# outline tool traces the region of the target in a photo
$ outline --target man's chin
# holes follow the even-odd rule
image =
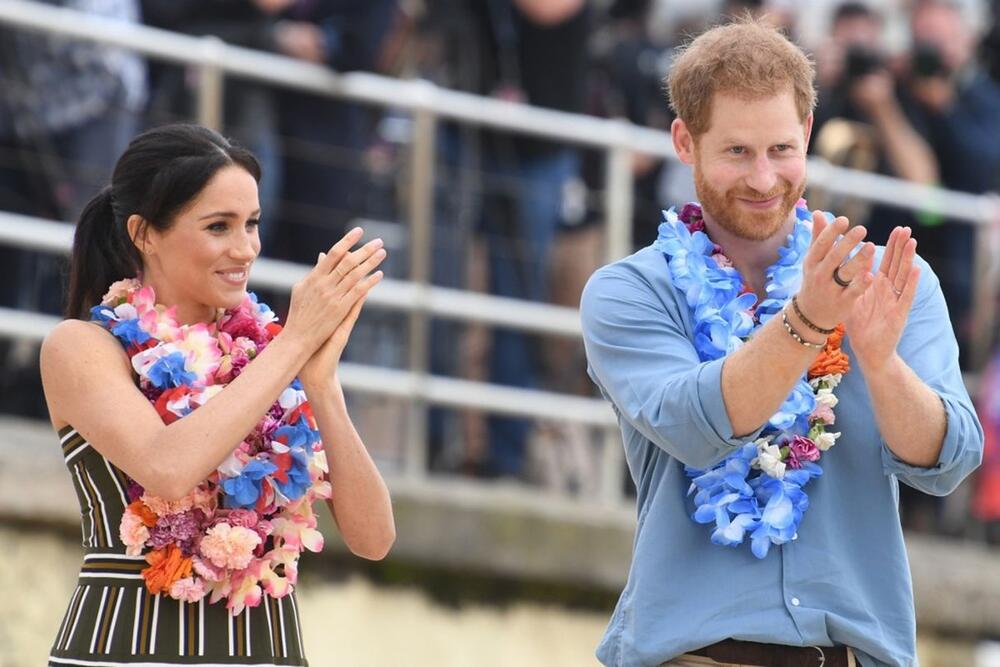
[[[752,241],[764,241],[781,232],[791,211],[786,212],[782,210],[758,211],[749,211],[738,204],[734,207],[730,207],[720,216],[715,217],[719,223],[735,235],[741,238]]]

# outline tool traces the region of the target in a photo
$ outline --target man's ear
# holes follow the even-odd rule
[[[143,217],[137,214],[131,214],[126,222],[127,233],[135,246],[144,256],[155,253],[155,246],[149,233],[149,224]]]
[[[671,135],[674,148],[679,159],[683,164],[692,165],[695,161],[695,145],[694,138],[683,120],[677,118],[672,121],[671,128]]]
[[[805,120],[804,126],[805,130],[804,138],[805,142],[804,148],[804,152],[808,152],[809,145],[811,138],[811,133],[813,128],[814,120],[814,116],[813,112],[810,112]]]

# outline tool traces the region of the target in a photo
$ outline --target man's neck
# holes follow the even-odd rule
[[[779,259],[779,249],[785,245],[787,237],[793,230],[796,218],[793,210],[778,232],[766,239],[760,241],[746,239],[736,235],[719,224],[706,213],[703,213],[706,231],[713,242],[722,247],[724,253],[730,260],[751,289],[762,299],[767,297],[764,291],[766,283],[766,270]]]

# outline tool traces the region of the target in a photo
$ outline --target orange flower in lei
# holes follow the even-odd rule
[[[152,511],[142,500],[138,499],[128,505],[127,510],[130,511],[140,518],[143,524],[147,527],[154,527],[156,524],[158,519],[157,514]]]
[[[174,544],[169,544],[166,548],[152,551],[146,554],[146,561],[151,566],[143,569],[141,573],[150,594],[157,594],[161,592],[168,592],[173,583],[180,579],[191,576],[192,570],[192,561],[190,557],[183,556],[181,549]]]
[[[829,336],[823,349],[808,370],[808,377],[812,379],[828,375],[845,374],[850,371],[849,357],[841,350],[843,338],[845,334],[845,328],[843,324],[838,324],[834,332]]]

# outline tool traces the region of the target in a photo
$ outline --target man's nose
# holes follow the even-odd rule
[[[772,192],[777,182],[777,176],[773,165],[767,156],[760,156],[753,161],[750,167],[751,171],[746,180],[747,186],[759,193],[763,194],[767,194]]]

